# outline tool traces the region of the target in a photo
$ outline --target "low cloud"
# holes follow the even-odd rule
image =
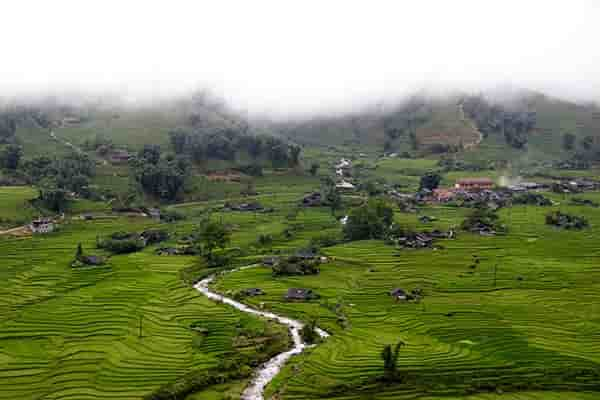
[[[24,0],[3,5],[4,18],[0,30],[3,41],[0,69],[0,92],[6,95],[88,93],[119,95],[131,103],[178,96],[200,87],[208,88],[221,95],[236,107],[255,114],[268,113],[287,115],[338,111],[383,100],[394,99],[417,90],[442,93],[454,90],[483,90],[501,87],[528,88],[571,99],[596,100],[600,98],[600,24],[600,5],[595,1],[575,0],[569,2],[527,1],[480,2],[475,0],[404,2],[365,1],[243,2],[187,2],[109,1],[86,3],[58,0],[51,2]]]

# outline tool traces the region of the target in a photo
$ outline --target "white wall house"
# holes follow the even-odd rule
[[[38,218],[30,223],[29,227],[32,232],[35,233],[43,233],[41,234],[48,233],[54,231],[55,226],[52,220],[48,218]]]

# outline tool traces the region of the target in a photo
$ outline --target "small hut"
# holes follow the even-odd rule
[[[392,296],[396,301],[403,300],[407,300],[407,294],[403,289],[399,288],[395,288],[389,292],[390,296]]]
[[[315,299],[320,296],[311,289],[295,288],[289,288],[285,296],[286,300],[292,300],[303,301]]]

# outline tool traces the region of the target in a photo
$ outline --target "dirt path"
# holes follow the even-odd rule
[[[51,129],[50,134],[51,139],[52,139],[65,145],[65,146],[69,147],[78,153],[83,153],[83,150],[79,147],[75,145],[68,141],[58,138],[53,130],[52,131]]]
[[[29,230],[27,226],[20,226],[18,227],[17,227],[2,231],[0,231],[0,235],[6,235],[10,234],[14,235],[21,236],[25,235],[29,233]]]
[[[458,109],[460,119],[466,123],[478,134],[478,138],[474,142],[470,143],[464,144],[464,149],[467,150],[474,147],[478,146],[482,141],[484,136],[478,129],[473,121],[465,115],[463,105],[463,104],[459,102]]]
[[[264,389],[280,371],[289,358],[294,355],[299,354],[309,346],[301,340],[300,331],[304,325],[299,321],[277,315],[273,313],[257,310],[213,291],[209,288],[209,284],[215,280],[216,276],[212,275],[193,286],[200,292],[212,300],[227,304],[243,312],[274,320],[288,327],[293,340],[293,348],[277,355],[259,367],[255,372],[255,374],[249,386],[242,392],[241,400],[264,400]],[[322,338],[329,337],[328,333],[316,327],[317,334]]]

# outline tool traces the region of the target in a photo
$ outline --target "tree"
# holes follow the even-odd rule
[[[305,324],[302,328],[300,333],[302,338],[305,343],[309,344],[313,344],[318,341],[319,337],[316,331],[317,326],[316,325],[316,321],[315,319],[311,319],[309,323]]]
[[[317,162],[313,162],[310,167],[309,172],[312,176],[316,176],[317,173],[320,167],[320,164]]]
[[[170,132],[169,131],[170,140],[172,147],[176,154],[180,154],[185,153],[190,142],[189,134],[184,130],[179,128]]]
[[[425,189],[432,190],[438,188],[439,184],[441,180],[441,176],[438,173],[434,172],[429,172],[420,178],[420,190]]]
[[[133,166],[135,180],[144,192],[158,197],[161,199],[170,201],[175,200],[181,196],[187,184],[190,172],[190,161],[184,156],[178,156],[174,157],[167,157],[160,160],[155,164],[151,162],[147,162],[146,158],[137,159]]]
[[[213,261],[213,253],[216,248],[224,249],[230,241],[230,233],[224,224],[218,221],[213,221],[209,219],[205,219],[200,225],[197,232],[198,234],[198,241],[208,261]]]
[[[15,135],[17,126],[15,118],[11,115],[5,113],[0,115],[0,144],[5,143],[10,143],[13,139]]]
[[[77,249],[76,251],[75,260],[80,261],[83,256],[83,252],[82,245],[81,243],[78,243]]]
[[[588,151],[592,149],[594,142],[594,137],[588,135],[583,138],[581,144],[584,149],[584,150]]]
[[[563,149],[569,151],[574,149],[576,138],[574,134],[570,133],[567,133],[563,134],[563,139],[562,143]]]
[[[397,363],[400,349],[406,345],[403,341],[399,341],[392,350],[392,345],[385,345],[381,353],[381,357],[384,362],[384,379],[388,381],[394,380],[397,376]]]
[[[54,187],[48,187],[46,188],[41,188],[39,192],[39,198],[46,208],[56,212],[61,212],[65,210],[68,204],[67,192],[63,189],[58,188]]]
[[[290,161],[291,166],[294,167],[298,166],[300,163],[300,158],[301,152],[302,150],[300,146],[296,145],[289,145]]]
[[[0,166],[6,169],[11,170],[16,170],[19,165],[23,152],[21,146],[16,145],[12,144],[5,147],[0,154]]]
[[[325,200],[326,204],[330,207],[332,216],[337,210],[341,208],[342,204],[342,199],[340,194],[337,190],[335,183],[329,176],[324,181],[322,192],[322,196]]]
[[[148,163],[156,165],[159,161],[161,156],[160,146],[156,145],[145,145],[143,149],[138,153],[138,157]]]
[[[349,214],[346,224],[344,226],[344,236],[349,240],[383,239],[393,222],[393,209],[388,203],[381,199],[369,199],[367,203],[352,209]]]

